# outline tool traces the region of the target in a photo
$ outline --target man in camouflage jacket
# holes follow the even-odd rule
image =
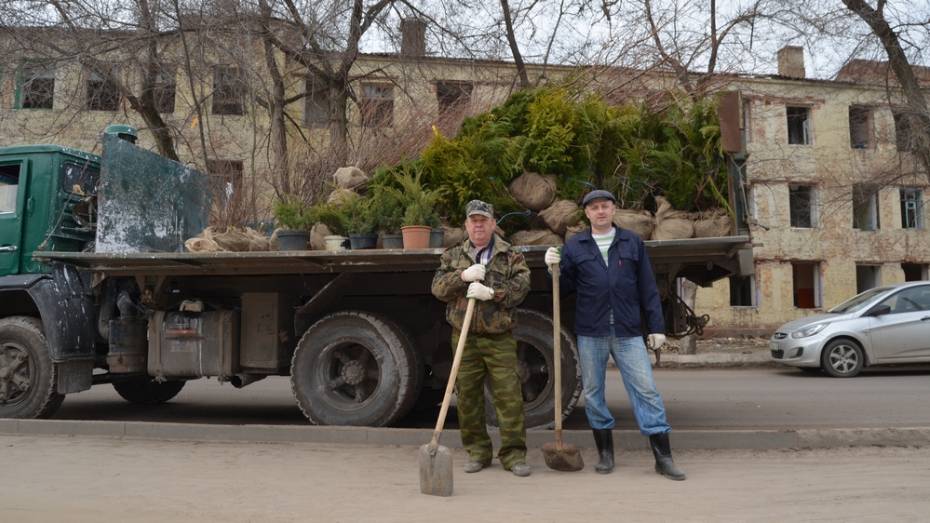
[[[497,455],[504,468],[519,476],[529,476],[530,469],[526,462],[526,441],[521,382],[517,372],[516,342],[511,334],[514,310],[526,297],[530,286],[530,272],[522,254],[511,249],[510,245],[493,233],[496,226],[491,205],[474,199],[466,207],[466,229],[469,237],[463,244],[451,247],[444,252],[432,283],[432,293],[440,300],[447,303],[446,318],[453,328],[452,347],[457,345],[469,298],[476,298],[476,304],[457,379],[458,414],[462,441],[469,455],[464,472],[477,472],[490,465],[493,456],[491,439],[486,431],[484,393],[485,376],[490,378],[494,406],[499,424],[502,445]]]

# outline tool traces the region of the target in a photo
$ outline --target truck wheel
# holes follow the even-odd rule
[[[42,330],[41,322],[36,318],[21,316],[0,319],[0,418],[45,418],[51,416],[63,402],[64,395],[56,392],[56,372],[48,352],[47,341]]]
[[[545,427],[553,424],[554,401],[553,344],[553,326],[551,317],[533,310],[517,309],[513,334],[517,342],[519,363],[518,374],[521,380],[524,403],[525,422],[526,428]],[[562,406],[563,418],[572,412],[582,392],[580,369],[577,350],[574,340],[569,331],[563,329],[561,338],[562,374]],[[497,421],[491,398],[490,389],[487,385],[485,389],[486,405],[486,416],[490,425],[497,426]]]
[[[299,406],[311,423],[328,425],[386,426],[402,418],[411,408],[417,399],[422,373],[415,349],[408,336],[397,326],[384,318],[367,313],[346,311],[329,315],[314,323],[303,335],[292,358],[291,371],[292,388]]]
[[[153,405],[162,404],[174,398],[185,386],[186,381],[171,381],[159,382],[147,376],[139,376],[123,380],[115,381],[112,384],[117,393],[124,399],[132,404]]]

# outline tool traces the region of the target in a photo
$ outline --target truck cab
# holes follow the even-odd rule
[[[100,160],[97,156],[57,145],[30,145],[14,147],[0,148],[0,276],[31,274],[46,272],[46,267],[32,259],[32,253],[36,250],[82,251],[94,239],[94,211],[91,197],[94,193],[99,173]]]
[[[100,169],[100,157],[59,145],[28,145],[0,148],[0,417],[44,417],[54,412],[66,393],[90,388],[96,338],[92,327],[87,324],[88,315],[95,319],[91,298],[80,275],[74,269],[61,266],[54,268],[33,259],[33,252],[44,249],[66,252],[79,252],[91,245],[95,234],[95,207],[93,197]]]

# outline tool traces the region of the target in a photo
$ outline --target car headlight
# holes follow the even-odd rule
[[[828,326],[828,323],[819,323],[794,332],[791,335],[792,338],[803,338],[812,336],[820,332]]]

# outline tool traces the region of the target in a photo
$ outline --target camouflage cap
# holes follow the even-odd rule
[[[466,206],[466,217],[476,214],[480,214],[493,219],[493,205],[477,199],[468,202]]]

